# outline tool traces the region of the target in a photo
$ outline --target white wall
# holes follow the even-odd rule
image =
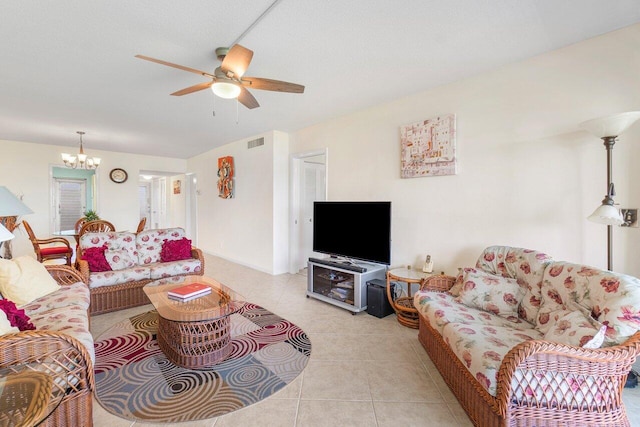
[[[281,132],[271,132],[230,143],[189,159],[188,164],[189,172],[198,174],[198,237],[199,247],[204,251],[253,268],[273,274],[279,274],[287,271],[288,252],[287,247],[288,235],[287,231],[288,136]],[[234,197],[230,199],[218,198],[217,181],[217,159],[225,156],[232,156],[234,160]],[[247,141],[264,136],[264,146],[247,149]]]
[[[420,265],[426,253],[433,255],[435,271],[455,272],[457,267],[473,265],[481,250],[490,244],[509,245],[542,250],[555,258],[606,268],[606,227],[585,220],[606,194],[606,154],[602,141],[580,129],[578,124],[585,120],[640,108],[640,24],[468,79],[297,131],[291,137],[291,153],[297,153],[328,147],[328,200],[391,200],[393,205],[392,246],[392,265]],[[399,126],[445,114],[456,113],[459,173],[454,176],[400,179]],[[639,181],[640,171],[633,161],[639,159],[640,128],[639,123],[620,138],[614,149],[613,170],[617,193],[616,201],[627,207],[640,207]],[[615,228],[614,270],[640,276],[640,264],[634,260],[640,245],[640,229]]]
[[[97,212],[103,218],[113,223],[117,230],[135,230],[139,221],[138,190],[138,176],[140,170],[151,170],[174,172],[186,172],[186,160],[94,150],[88,150],[88,154],[103,159],[100,167],[96,170],[97,178]],[[23,202],[33,210],[34,214],[24,216],[38,237],[46,237],[50,234],[49,221],[51,200],[50,187],[50,165],[63,166],[60,157],[60,153],[69,151],[69,147],[0,140],[0,146],[2,153],[0,157],[0,185],[4,185],[15,194],[24,194]],[[20,229],[12,243],[15,256],[32,254],[33,250],[24,232]],[[110,170],[117,167],[126,170],[128,174],[128,180],[121,184],[113,183],[109,178]],[[168,207],[184,220],[184,201],[182,206]],[[184,223],[175,225],[184,226]]]

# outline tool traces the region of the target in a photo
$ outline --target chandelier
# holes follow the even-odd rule
[[[84,153],[83,149],[83,145],[82,136],[86,133],[83,131],[77,131],[76,133],[80,135],[80,149],[78,155],[72,155],[65,153],[60,154],[65,165],[70,168],[92,169],[96,169],[100,165],[101,159],[96,157],[89,157]]]

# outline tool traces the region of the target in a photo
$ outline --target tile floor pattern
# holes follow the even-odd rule
[[[94,400],[93,418],[95,427],[156,426],[224,427],[231,426],[350,426],[377,426],[381,427],[414,426],[472,426],[471,422],[453,396],[417,340],[417,331],[400,325],[394,315],[379,319],[364,312],[356,315],[321,301],[306,297],[306,273],[273,276],[206,254],[206,274],[217,279],[245,296],[247,300],[260,305],[300,326],[309,336],[312,342],[312,356],[304,372],[291,384],[267,399],[246,408],[212,419],[176,424],[153,424],[131,421],[109,414]],[[149,305],[91,317],[91,329],[94,339],[116,322],[153,308]],[[640,427],[640,387],[625,390],[624,400],[633,426]]]

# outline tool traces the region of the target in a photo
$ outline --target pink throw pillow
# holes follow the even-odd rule
[[[164,262],[182,260],[191,258],[191,240],[184,237],[182,239],[176,240],[164,240],[160,254],[161,261]]]
[[[112,271],[111,267],[107,261],[105,256],[105,252],[107,248],[107,244],[100,247],[93,247],[84,249],[81,259],[88,261],[90,271],[93,272]]]
[[[25,313],[24,309],[18,309],[14,302],[3,298],[0,302],[0,310],[4,311],[5,314],[11,325],[11,326],[16,327],[21,331],[30,330],[34,330],[37,328],[30,322],[30,318]]]

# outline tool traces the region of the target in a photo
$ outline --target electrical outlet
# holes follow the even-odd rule
[[[637,228],[639,227],[638,220],[638,209],[621,209],[621,211],[624,222],[620,227],[632,227]]]

